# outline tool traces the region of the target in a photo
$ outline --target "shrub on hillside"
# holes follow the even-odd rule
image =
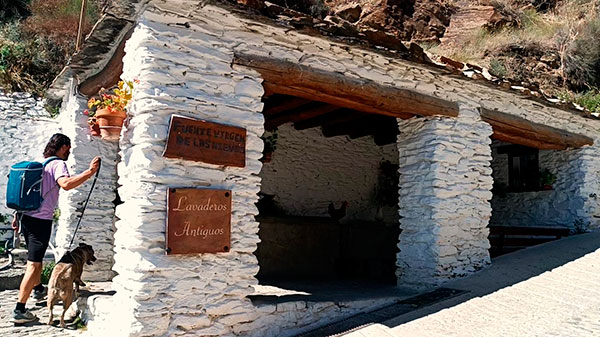
[[[285,7],[301,12],[320,18],[324,18],[328,14],[330,10],[323,0],[300,0],[296,1],[284,0],[273,0],[272,2]]]
[[[38,94],[42,93],[66,64],[75,50],[81,4],[81,0],[32,0],[29,6],[32,15],[23,20],[14,20],[0,26],[0,86],[11,91],[26,91]],[[97,19],[99,6],[104,4],[107,0],[93,0],[88,2],[83,34],[88,34]]]
[[[42,35],[51,39],[65,51],[66,56],[70,55],[74,52],[78,29],[81,6],[82,0],[33,0],[30,6],[32,14],[24,23],[23,29],[29,33]],[[86,13],[83,30],[85,35],[89,32],[98,18],[98,1],[87,1]]]
[[[29,0],[0,0],[0,23],[5,22],[9,22],[13,20],[17,20],[25,17],[30,15],[30,11],[28,7]]]
[[[595,19],[591,20],[577,29],[572,29],[569,31],[563,31],[561,37],[563,40],[567,39],[563,53],[563,60],[564,74],[574,89],[582,89],[588,87],[600,87],[600,45],[598,42],[598,36],[600,36],[600,18],[596,17]]]
[[[0,85],[6,89],[12,91],[25,91],[37,94],[41,94],[44,89],[61,69],[64,58],[64,54],[60,47],[52,41],[45,37],[41,36],[34,36],[24,33],[21,29],[21,25],[17,22],[13,22],[0,29]]]

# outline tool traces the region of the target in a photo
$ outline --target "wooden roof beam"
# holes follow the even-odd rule
[[[287,61],[263,56],[243,54],[236,54],[233,64],[249,67],[260,73],[263,78],[266,91],[275,93],[291,95],[324,102],[361,111],[406,119],[416,115],[429,116],[433,115],[458,116],[458,105],[453,102],[422,94],[413,91],[380,84],[370,80],[351,78],[339,73],[317,69]]]
[[[532,122],[521,117],[505,113],[499,111],[482,108],[480,110],[482,120],[488,123],[492,126],[494,133],[493,138],[500,140],[507,141],[511,143],[523,145],[540,149],[556,149],[579,148],[585,145],[593,145],[593,139],[589,137],[544,125]]]
[[[319,116],[309,119],[295,123],[294,125],[297,130],[303,130],[315,127],[324,126],[354,121],[358,118],[364,117],[366,114],[347,109],[340,109],[335,111]]]
[[[495,130],[490,138],[514,144],[524,145],[526,146],[543,150],[565,150],[567,147],[556,144],[546,143],[538,141],[528,138],[511,134],[506,133],[499,131]]]

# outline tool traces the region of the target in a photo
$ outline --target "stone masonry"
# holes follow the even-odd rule
[[[83,115],[83,111],[87,108],[87,99],[76,92],[73,82],[67,95],[64,99],[60,117],[63,125],[63,133],[70,137],[72,142],[71,155],[67,162],[71,174],[77,174],[87,169],[91,160],[96,156],[100,156],[102,160],[98,179],[91,196],[75,238],[72,238],[85,201],[89,193],[92,183],[93,177],[78,188],[70,191],[61,191],[59,202],[61,213],[56,233],[56,247],[60,257],[69,247],[69,243],[74,239],[70,250],[76,248],[79,243],[84,242],[91,245],[94,249],[97,260],[94,264],[84,270],[83,279],[91,281],[108,281],[115,275],[112,270],[113,260],[113,248],[114,218],[115,206],[113,202],[116,198],[117,179],[116,168],[118,144],[103,141],[98,137],[90,137],[87,124],[87,116]]]
[[[486,227],[491,213],[490,126],[480,120],[477,108],[497,109],[539,123],[597,138],[599,123],[461,78],[449,77],[432,68],[385,56],[376,52],[297,32],[291,29],[237,15],[224,3],[163,0],[151,2],[139,18],[132,36],[126,46],[123,79],[139,79],[129,111],[130,119],[120,143],[119,194],[124,202],[116,210],[115,257],[114,299],[97,308],[103,315],[90,321],[90,332],[105,336],[112,331],[118,335],[143,336],[181,335],[258,336],[275,335],[267,323],[263,329],[245,331],[239,328],[256,320],[261,315],[246,296],[252,292],[259,266],[254,253],[258,241],[255,203],[260,186],[263,123],[261,77],[255,71],[231,64],[235,53],[255,54],[293,62],[314,68],[338,73],[457,102],[462,102],[459,118],[435,117],[399,121],[401,133],[399,141],[401,183],[400,210],[402,228],[399,278],[404,284],[427,285],[438,284],[450,278],[465,275],[489,263]],[[232,244],[230,253],[190,256],[166,256],[164,237],[167,187],[185,187],[229,188],[233,191]],[[171,113],[247,128],[246,168],[225,167],[162,157]],[[596,186],[591,185],[597,172],[587,172],[594,147],[582,149],[579,158],[587,186],[579,190],[582,196]],[[587,195],[584,204],[591,220],[598,210],[598,200]],[[287,320],[293,328],[296,317],[289,314]]]
[[[399,120],[400,134],[398,138],[400,182],[400,225],[402,229],[397,260],[399,284],[421,286],[438,285],[446,280],[472,273],[490,263],[487,225],[491,214],[490,204],[492,183],[490,163],[491,159],[490,137],[492,130],[490,125],[480,120],[477,109],[461,105],[458,118],[434,117]]]
[[[333,202],[337,208],[344,200],[349,202],[348,210],[342,221],[361,220],[373,220],[378,207],[375,196],[380,163],[386,160],[394,163],[398,161],[398,157],[396,144],[390,144],[380,147],[375,144],[372,137],[365,137],[354,139],[342,136],[325,138],[319,128],[304,130],[295,130],[289,123],[278,128],[277,148],[270,163],[265,163],[261,172],[261,192],[277,195],[275,201],[288,215],[307,216],[327,216],[328,203]],[[382,207],[387,222],[397,222],[397,207]]]
[[[257,282],[254,276],[258,271],[258,263],[254,254],[258,241],[258,224],[253,218],[258,212],[254,204],[258,199],[259,186],[263,143],[259,136],[263,133],[262,97],[263,91],[259,78],[230,68],[231,57],[213,36],[205,34],[189,36],[174,34],[168,25],[153,16],[154,20],[142,19],[127,44],[123,78],[139,80],[129,111],[130,121],[121,141],[121,161],[118,166],[120,188],[119,193],[124,203],[117,208],[114,269],[119,275],[113,279],[114,296],[112,305],[120,308],[105,324],[90,323],[90,332],[108,328],[133,336],[152,336],[207,335],[232,336],[235,324],[255,320],[259,315],[247,297]],[[165,256],[165,241],[166,197],[168,187],[206,187],[232,190],[231,248],[229,253],[190,256]],[[247,131],[245,168],[226,167],[162,157],[170,117],[173,113],[244,127]],[[163,49],[162,39],[170,41],[170,48]]]
[[[2,196],[0,206],[0,215],[8,216],[7,221],[11,220],[12,210],[6,207],[4,195],[6,191],[7,177],[11,165],[21,161],[43,160],[43,151],[46,143],[52,134],[59,131],[59,122],[51,117],[44,107],[45,101],[28,93],[7,93],[0,90],[0,162],[0,195]],[[0,239],[11,237],[11,233],[0,233]],[[3,228],[5,224],[0,223]]]
[[[563,151],[547,150],[539,150],[539,164],[540,170],[547,169],[555,175],[557,179],[550,190],[496,193],[492,200],[492,217],[489,224],[505,226],[550,226],[561,225],[574,229],[577,222],[583,220],[578,214],[583,207],[585,199],[581,196],[579,191],[584,182],[585,174],[578,163],[577,158],[582,150],[567,150]],[[501,189],[508,187],[508,154],[498,154],[498,146],[510,145],[506,143],[493,142],[493,159],[492,163],[494,183]]]

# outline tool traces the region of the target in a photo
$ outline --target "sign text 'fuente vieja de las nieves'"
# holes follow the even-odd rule
[[[168,255],[177,254],[216,253],[229,251],[231,242],[231,215],[232,195],[230,190],[183,188],[169,188],[167,200],[166,251]]]
[[[246,129],[227,125],[220,124],[176,115],[171,115],[170,125],[167,142],[163,156],[170,158],[179,158],[189,160],[199,161],[212,164],[239,167],[245,167],[245,159]]]

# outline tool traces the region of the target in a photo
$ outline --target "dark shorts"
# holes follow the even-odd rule
[[[44,256],[49,243],[52,229],[52,220],[45,220],[23,215],[21,222],[21,227],[28,249],[28,261],[37,262],[42,262]]]

